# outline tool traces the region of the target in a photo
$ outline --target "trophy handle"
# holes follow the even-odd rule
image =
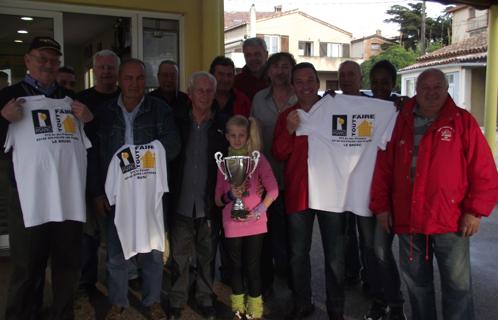
[[[223,159],[222,161],[223,155],[221,152],[216,152],[214,156],[214,157],[216,161],[217,166],[219,170],[223,175],[225,180],[228,180],[228,176],[222,167]]]
[[[248,176],[251,177],[255,170],[256,170],[259,160],[260,156],[260,152],[256,150],[255,149],[252,153],[252,158],[253,164],[252,169]]]

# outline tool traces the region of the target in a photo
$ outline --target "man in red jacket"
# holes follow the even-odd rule
[[[428,69],[419,75],[416,87],[417,95],[405,104],[397,120],[391,140],[386,150],[379,153],[372,183],[370,209],[376,214],[378,222],[387,230],[399,234],[400,262],[403,277],[409,293],[413,319],[436,320],[435,294],[433,279],[433,257],[437,259],[441,281],[444,319],[474,319],[469,248],[469,237],[478,231],[481,217],[489,215],[494,208],[498,199],[498,175],[491,151],[477,123],[470,113],[457,107],[447,92],[448,86],[444,73],[437,69]]]

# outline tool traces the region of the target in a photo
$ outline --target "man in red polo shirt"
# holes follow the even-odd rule
[[[255,37],[246,39],[243,44],[243,52],[246,63],[241,72],[235,76],[235,80],[234,87],[246,94],[246,95],[251,101],[257,92],[269,86],[268,80],[265,76],[265,66],[268,56],[267,46],[264,39]]]

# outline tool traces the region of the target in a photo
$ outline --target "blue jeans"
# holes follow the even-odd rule
[[[312,239],[314,218],[317,216],[321,234],[324,253],[327,308],[328,312],[334,314],[343,314],[345,298],[344,290],[345,242],[346,218],[345,214],[309,209],[301,212],[293,213],[288,215],[289,228],[290,250],[290,265],[294,299],[296,307],[309,305],[312,301],[310,251]]]
[[[469,248],[469,237],[462,237],[456,233],[449,233],[426,236],[421,234],[399,236],[400,244],[400,267],[409,295],[413,319],[435,320],[437,317],[433,273],[433,257],[435,256],[440,273],[441,282],[443,319],[448,320],[473,320],[474,316]],[[410,245],[412,249],[412,255],[413,261],[409,261],[410,257]],[[428,256],[426,260],[426,249]]]
[[[128,266],[127,261],[124,257],[121,245],[114,222],[114,214],[108,214],[106,218],[107,240],[107,261],[108,281],[109,299],[111,304],[126,307],[130,305],[127,297],[128,291]],[[148,253],[141,253],[136,255],[142,268],[142,301],[143,305],[148,306],[160,302],[161,286],[162,288],[163,267],[162,252],[155,250]]]
[[[387,233],[380,224],[376,223],[375,231],[374,244],[375,254],[378,261],[377,269],[382,291],[382,297],[380,300],[384,303],[392,307],[401,307],[404,302],[400,287],[401,287],[400,275],[398,269],[392,250],[392,246],[394,235],[393,233]]]

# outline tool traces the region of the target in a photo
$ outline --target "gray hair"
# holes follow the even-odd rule
[[[265,41],[264,40],[264,39],[256,37],[252,37],[254,38],[249,38],[244,41],[242,49],[244,50],[246,47],[251,46],[258,46],[262,48],[266,51],[267,51],[267,46]]]
[[[121,60],[117,54],[111,50],[107,49],[103,49],[95,53],[93,57],[93,66],[95,66],[96,62],[96,58],[99,57],[113,56],[115,58],[116,62],[116,68],[119,68]]]
[[[191,76],[189,80],[188,90],[190,93],[193,89],[196,81],[201,78],[208,78],[213,85],[213,88],[216,92],[217,83],[216,78],[211,74],[207,72],[203,71],[197,71],[199,72],[194,72]]]
[[[429,68],[425,70],[417,77],[416,82],[416,88],[418,88],[422,79],[428,75],[430,74],[434,74],[438,76],[442,79],[445,86],[447,89],[449,86],[449,85],[448,81],[444,72],[437,68]]]

